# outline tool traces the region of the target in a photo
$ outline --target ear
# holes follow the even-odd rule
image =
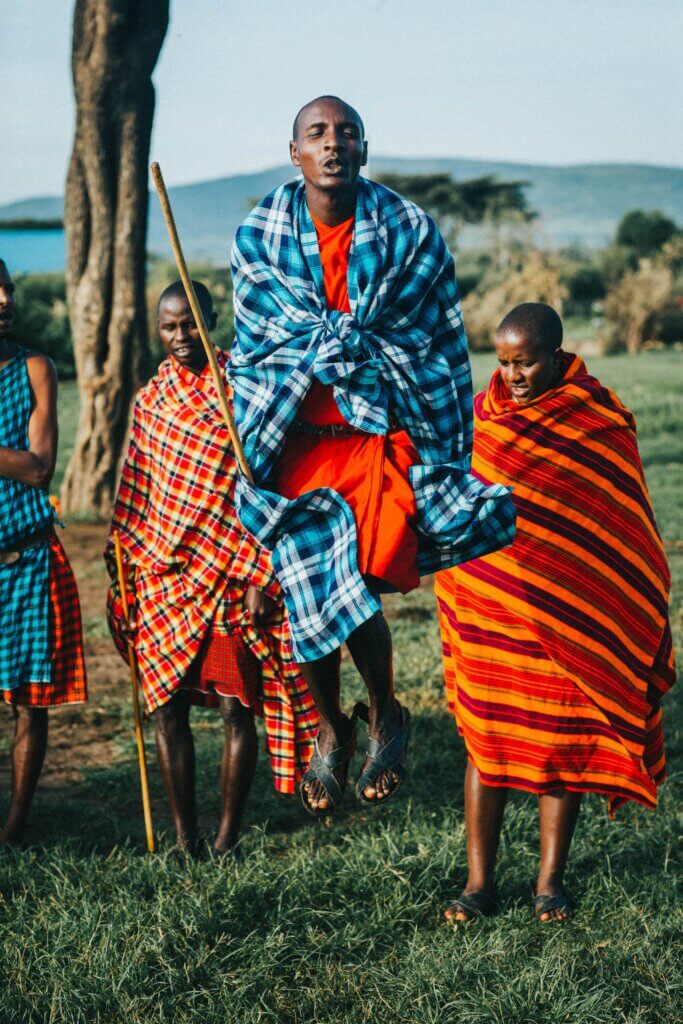
[[[364,140],[363,147],[363,156],[361,162],[361,166],[366,166],[368,159],[368,142]]]
[[[298,146],[295,140],[291,140],[289,145],[290,153],[290,158],[293,165],[299,167],[300,163],[298,152]]]
[[[554,350],[552,358],[553,372],[554,377],[559,381],[561,370],[561,357],[563,353],[561,347]]]
[[[209,332],[215,329],[217,322],[217,313],[214,311],[212,311],[207,325]]]

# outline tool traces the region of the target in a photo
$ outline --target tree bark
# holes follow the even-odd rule
[[[130,403],[146,369],[149,355],[145,305],[145,253],[148,201],[148,162],[154,107],[154,89],[150,79],[168,26],[169,0],[76,0],[73,25],[72,70],[76,103],[76,131],[66,186],[65,221],[67,248],[67,290],[81,406],[75,449],[64,478],[61,495],[63,511],[108,516],[111,512],[121,454],[126,440]]]

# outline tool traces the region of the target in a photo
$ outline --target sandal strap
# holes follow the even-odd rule
[[[340,802],[343,796],[344,790],[332,772],[347,763],[354,754],[356,742],[355,723],[352,719],[353,730],[350,737],[345,743],[324,755],[321,754],[317,737],[314,744],[314,752],[309,762],[307,769],[302,778],[302,783],[319,781],[335,807]]]
[[[539,894],[533,898],[534,915],[539,918],[542,914],[549,913],[559,910],[571,911],[571,904],[567,896],[563,894],[549,895],[551,894]]]
[[[487,917],[494,913],[497,903],[495,898],[485,893],[474,892],[474,893],[463,893],[451,903],[447,906],[447,910],[461,911],[473,918]]]
[[[399,705],[402,715],[402,724],[392,738],[383,746],[376,740],[372,738],[368,738],[366,754],[371,759],[370,763],[357,780],[356,791],[361,792],[369,785],[373,784],[384,771],[390,770],[400,779],[404,778],[407,749],[410,732],[410,715],[407,709]],[[358,717],[366,721],[367,707],[363,704],[357,704],[354,710]]]

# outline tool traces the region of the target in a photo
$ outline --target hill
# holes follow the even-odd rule
[[[683,224],[683,169],[641,165],[618,164],[559,166],[523,164],[482,160],[375,157],[368,169],[371,176],[390,171],[401,173],[424,173],[446,171],[461,179],[493,174],[503,179],[528,181],[528,202],[540,215],[535,229],[539,242],[551,246],[575,242],[595,248],[609,240],[620,217],[631,208],[658,209]],[[170,194],[187,254],[193,258],[205,258],[218,262],[227,262],[230,240],[252,201],[293,175],[291,165],[282,165],[256,173],[239,175],[171,188]],[[62,200],[58,197],[42,197],[0,206],[0,219],[54,218],[62,216]],[[168,255],[168,244],[158,205],[155,198],[151,204],[149,246],[151,252]]]

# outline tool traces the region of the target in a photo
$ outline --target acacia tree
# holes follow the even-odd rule
[[[513,215],[522,222],[532,221],[536,214],[528,208],[524,189],[529,183],[522,181],[499,181],[492,175],[457,182],[449,173],[440,172],[429,174],[404,174],[386,173],[380,176],[379,180],[393,190],[400,193],[419,205],[435,219],[449,247],[456,249],[460,230],[466,225],[475,225],[486,223],[496,225]]]
[[[75,448],[61,489],[64,511],[110,514],[121,450],[126,438],[130,403],[149,356],[145,308],[145,252],[148,199],[148,160],[155,99],[151,76],[168,26],[169,0],[76,0],[73,24],[72,69],[76,103],[76,131],[66,187],[67,289],[81,407]]]

